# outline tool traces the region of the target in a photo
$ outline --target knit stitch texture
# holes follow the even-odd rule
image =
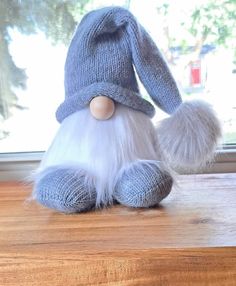
[[[133,65],[134,65],[141,81],[155,103],[166,112],[170,114],[174,112],[182,102],[177,86],[159,50],[149,35],[129,11],[123,8],[122,7],[108,7],[93,11],[86,15],[78,26],[70,45],[67,56],[65,67],[65,100],[59,107],[56,114],[57,120],[60,122],[69,115],[85,107],[96,96],[104,95],[111,98],[115,101],[134,109],[143,112],[151,118],[155,113],[155,109],[152,104],[141,97]]]
[[[170,192],[173,184],[173,180],[171,176],[165,171],[164,171],[158,166],[158,162],[152,163],[144,163],[141,161],[133,163],[127,168],[124,171],[117,183],[114,193],[114,198],[120,203],[127,206],[134,207],[145,207],[143,208],[151,207],[156,205],[167,196]]]
[[[62,212],[69,213],[83,212],[89,210],[95,206],[96,198],[96,193],[95,189],[89,189],[84,179],[84,176],[79,172],[72,169],[59,168],[48,172],[37,182],[35,186],[35,190],[36,200],[46,207],[54,209]]]

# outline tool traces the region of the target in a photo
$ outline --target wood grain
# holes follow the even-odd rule
[[[216,175],[202,175],[180,176],[177,186],[167,199],[158,207],[146,210],[140,209],[130,209],[118,205],[113,207],[88,213],[75,215],[66,215],[55,212],[42,207],[33,202],[26,202],[31,190],[30,186],[12,182],[0,184],[0,286],[63,285],[69,286],[80,285],[207,285],[236,285],[236,174],[218,174]]]

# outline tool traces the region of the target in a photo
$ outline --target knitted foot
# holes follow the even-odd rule
[[[173,184],[173,180],[171,176],[165,171],[161,170],[160,165],[156,162],[148,162],[140,161],[138,162],[132,163],[129,167],[125,169],[118,180],[114,194],[114,198],[120,203],[127,206],[136,207],[150,207],[156,205],[170,193]]]
[[[45,206],[62,212],[69,213],[81,212],[86,211],[90,209],[95,206],[96,198],[96,193],[95,189],[89,188],[85,181],[85,172],[83,172],[72,169],[60,168],[62,169],[52,169],[52,171],[49,171],[38,180],[35,185],[35,197],[38,202]]]

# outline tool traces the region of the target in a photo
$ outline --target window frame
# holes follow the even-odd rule
[[[0,181],[21,181],[25,182],[29,180],[32,173],[36,170],[39,165],[44,153],[43,151],[41,152],[14,153],[8,153],[0,154]],[[221,149],[216,151],[216,155],[215,160],[212,164],[205,169],[193,173],[197,174],[210,173],[232,173],[236,172],[236,145],[226,145]]]

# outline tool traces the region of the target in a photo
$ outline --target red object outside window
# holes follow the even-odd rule
[[[192,86],[196,86],[197,84],[197,86],[201,85],[201,61],[199,60],[195,60],[197,61],[192,61],[190,64],[190,85]]]

